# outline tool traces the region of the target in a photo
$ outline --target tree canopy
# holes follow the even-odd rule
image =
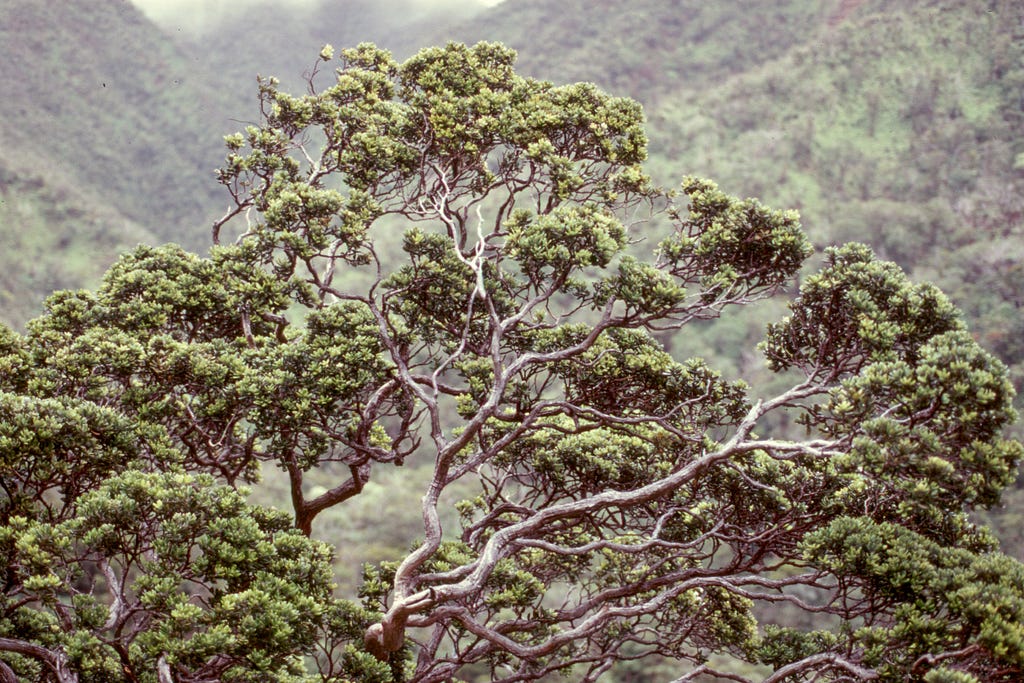
[[[646,142],[640,105],[585,84],[558,86],[516,75],[513,52],[497,44],[430,48],[401,64],[371,45],[320,55],[322,65],[339,62],[326,86],[314,70],[307,95],[286,95],[272,78],[260,82],[261,122],[226,138],[228,156],[218,176],[233,203],[214,225],[208,258],[170,246],[139,248],[119,259],[96,291],[58,292],[24,334],[0,333],[0,541],[7,557],[0,635],[0,680],[87,681],[533,681],[558,672],[589,682],[645,657],[670,661],[676,680],[1010,682],[1024,676],[1024,571],[969,514],[994,504],[1014,477],[1022,446],[1000,435],[1015,418],[1006,368],[972,339],[955,308],[933,285],[917,284],[859,244],[831,247],[759,347],[777,379],[762,388],[724,377],[700,358],[673,358],[664,342],[700,333],[701,323],[781,292],[797,278],[811,251],[796,214],[729,196],[710,181],[687,176],[676,191],[655,186],[643,170]],[[358,597],[334,594],[331,561],[346,550],[312,538],[318,515],[356,498],[383,467],[425,468],[421,539],[392,561],[365,567]],[[291,514],[252,505],[246,495],[264,467],[277,467],[289,481]],[[310,487],[311,475],[332,477],[331,487]]]

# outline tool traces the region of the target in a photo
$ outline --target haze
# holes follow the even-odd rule
[[[268,0],[132,0],[132,2],[152,20],[159,24],[199,28],[222,17],[228,12],[238,12],[242,7],[266,3]],[[314,7],[325,0],[278,0],[278,4],[299,7]],[[433,6],[451,6],[451,0],[418,0],[426,8]],[[481,5],[488,6],[499,4],[503,0],[469,0]]]

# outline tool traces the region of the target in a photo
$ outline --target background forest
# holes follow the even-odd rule
[[[1019,393],[1024,384],[1024,9],[1015,1],[748,0],[712,3],[689,0],[507,0],[495,6],[406,0],[236,3],[218,13],[182,16],[117,0],[0,0],[0,78],[6,84],[0,106],[0,320],[17,328],[39,312],[45,295],[56,289],[92,286],[118,254],[136,244],[172,241],[202,252],[210,242],[209,227],[228,203],[212,172],[223,160],[222,137],[258,118],[255,74],[278,76],[285,91],[298,92],[323,43],[347,46],[371,40],[402,58],[444,41],[500,41],[519,51],[519,73],[562,83],[584,80],[644,103],[651,140],[650,170],[661,184],[674,184],[684,173],[712,177],[730,194],[758,197],[773,207],[798,209],[815,248],[858,240],[905,268],[914,279],[936,282],[965,313],[974,336],[1008,365]],[[418,497],[416,477],[405,471],[373,481],[354,504],[318,522],[315,532],[342,549],[345,571],[404,549],[418,531],[418,509],[397,510],[387,525],[377,523],[384,500]],[[751,352],[774,311],[763,305],[746,319],[705,325],[701,336],[669,340],[677,356],[700,355],[731,376],[770,382],[761,357]],[[1024,560],[1024,486],[1015,488],[992,519],[1008,554]],[[285,496],[271,471],[258,503]],[[344,588],[353,588],[356,575],[339,574]]]

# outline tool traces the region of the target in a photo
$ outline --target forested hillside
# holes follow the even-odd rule
[[[655,163],[667,175],[677,164],[718,179],[740,193],[799,208],[817,245],[864,241],[920,278],[935,281],[962,306],[980,338],[1014,368],[1018,383],[1024,376],[1023,268],[1024,258],[1024,39],[1021,7],[1015,3],[993,3],[987,12],[977,12],[977,3],[917,3],[849,16],[826,27],[821,40],[804,45],[715,89],[700,93],[676,92],[653,111]]]
[[[108,0],[84,0],[68,3],[8,0],[0,4],[0,78],[5,84],[0,106],[0,235],[3,245],[0,293],[4,321],[19,324],[38,312],[43,295],[55,288],[76,287],[94,281],[121,251],[140,242],[178,241],[198,250],[204,245],[212,206],[222,203],[211,173],[221,157],[218,129],[227,125],[227,100],[200,67],[128,3]]]
[[[453,36],[462,41],[497,40],[519,51],[519,66],[525,73],[559,82],[588,81],[598,83],[609,91],[634,97],[651,109],[668,93],[697,93],[718,88],[724,80],[787,53],[793,47],[815,39],[822,27],[840,8],[840,1],[779,0],[770,2],[751,0],[723,3],[698,2],[693,0],[639,0],[627,3],[610,0],[553,2],[549,0],[506,0],[497,7],[457,28]]]

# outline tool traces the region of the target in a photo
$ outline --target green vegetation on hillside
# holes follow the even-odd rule
[[[0,40],[5,56],[0,62],[0,78],[5,84],[4,98],[0,98],[0,128],[7,171],[73,183],[73,189],[152,231],[161,240],[174,240],[198,249],[208,242],[208,231],[202,228],[213,220],[211,205],[224,203],[209,181],[219,161],[216,148],[217,131],[228,126],[223,90],[128,3],[105,0],[86,0],[63,4],[11,0],[0,5]]]
[[[666,170],[679,164],[719,179],[735,191],[798,207],[817,245],[857,240],[872,244],[881,255],[941,284],[964,307],[981,337],[987,339],[1024,380],[1024,345],[1020,345],[1024,291],[1017,276],[1024,262],[1024,173],[1019,160],[1024,148],[1024,31],[1016,3],[992,3],[988,12],[978,12],[974,2],[933,2],[862,15],[819,33],[820,39],[727,82],[722,88],[698,93],[683,91],[664,101],[652,114],[654,167]]]
[[[95,199],[78,193],[73,185],[54,181],[54,177],[30,176],[23,172],[12,172],[4,168],[0,160],[0,242],[3,246],[3,266],[0,271],[0,321],[18,328],[39,312],[40,303],[33,294],[81,287],[94,281],[121,253],[141,243],[153,243],[157,238],[115,211],[95,204]]]
[[[559,82],[588,81],[635,98],[650,107],[667,95],[682,90],[693,93],[715,88],[726,78],[783,55],[816,34],[839,1],[777,0],[766,2],[755,0],[721,3],[692,0],[635,0],[626,4],[615,0],[572,0],[554,3],[547,0],[506,0],[492,10],[457,28],[454,35],[462,41],[497,40],[519,51],[519,68],[525,73]]]
[[[251,104],[256,74],[278,77],[286,87],[301,89],[304,85],[302,77],[314,64],[308,59],[325,44],[355,44],[369,42],[385,47],[401,57],[409,56],[425,45],[425,36],[438,32],[448,35],[452,27],[482,12],[483,6],[471,0],[432,0],[428,4],[418,0],[345,0],[313,2],[276,2],[225,4],[216,10],[217,19],[205,25],[177,28],[170,22],[164,28],[188,52],[214,68],[231,89],[237,103]]]

